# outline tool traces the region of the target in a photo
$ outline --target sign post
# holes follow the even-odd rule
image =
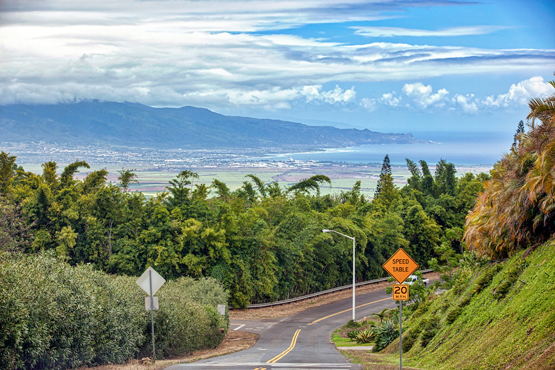
[[[383,267],[400,285],[394,285],[393,290],[393,299],[399,301],[399,354],[400,358],[399,369],[402,370],[402,311],[403,301],[408,301],[409,297],[409,285],[402,283],[419,268],[418,264],[401,248],[400,248],[383,265]]]
[[[157,297],[152,296],[158,291],[158,289],[165,283],[165,279],[160,276],[151,266],[137,279],[136,283],[150,296],[150,303],[148,306],[151,313],[151,328],[152,336],[153,356],[153,360],[154,364],[156,360],[154,327],[153,313],[155,309],[158,309],[158,303]]]

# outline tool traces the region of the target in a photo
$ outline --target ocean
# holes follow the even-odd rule
[[[505,132],[418,132],[413,134],[415,138],[433,142],[424,144],[396,144],[366,145],[331,149],[315,152],[287,153],[268,156],[263,158],[269,160],[282,160],[290,158],[304,161],[315,160],[321,162],[341,162],[358,164],[369,163],[382,163],[385,155],[389,155],[391,165],[406,165],[405,157],[414,161],[425,160],[430,166],[442,159],[457,165],[468,165],[491,166],[501,158],[502,154],[509,151],[513,142],[513,135]]]

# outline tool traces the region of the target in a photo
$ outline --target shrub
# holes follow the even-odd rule
[[[460,315],[462,311],[462,309],[461,307],[457,307],[450,311],[446,318],[446,322],[449,324],[452,324]]]
[[[423,323],[422,341],[421,342],[422,347],[426,347],[431,340],[435,337],[440,328],[440,322],[438,317],[437,316],[433,316],[429,318]]]
[[[345,327],[350,328],[356,328],[361,326],[362,325],[358,322],[352,319],[345,324]]]
[[[510,289],[518,279],[521,272],[525,267],[525,263],[521,262],[511,268],[507,273],[507,275],[498,286],[494,289],[492,293],[494,298],[498,300],[504,298]]]
[[[0,337],[0,367],[9,369],[34,368],[62,369],[94,364],[119,363],[134,357],[145,339],[139,311],[130,298],[108,275],[95,271],[88,266],[72,267],[44,254],[43,255],[26,257],[19,256],[0,261],[0,306],[4,308],[0,313],[0,321],[3,333]]]
[[[356,338],[357,343],[361,344],[362,343],[369,343],[373,341],[375,337],[375,334],[373,330],[369,329],[362,331],[360,331]]]
[[[352,340],[356,340],[359,334],[360,334],[360,330],[352,330],[347,333],[347,337]]]
[[[137,356],[140,351],[147,352],[150,348],[150,313],[144,309],[144,299],[146,295],[135,283],[135,277],[114,277],[95,270],[90,266],[71,267],[47,254],[35,256],[0,256],[0,313],[0,369],[62,369],[124,362]],[[215,304],[227,302],[227,294],[214,279],[202,279],[198,281],[184,278],[168,282],[159,292],[160,310],[155,312],[155,326],[158,354],[162,356],[186,352],[201,348],[213,347],[220,343],[224,335],[219,328],[228,328],[228,316],[222,318],[217,314]]]
[[[405,333],[403,337],[402,344],[402,351],[404,352],[408,352],[412,348],[414,344],[417,340],[420,334],[420,331],[416,329],[412,329]]]
[[[380,351],[386,347],[397,338],[399,337],[399,332],[395,325],[393,321],[389,320],[385,320],[374,329],[375,337],[375,345],[373,349],[375,352]]]
[[[476,283],[476,287],[474,290],[474,294],[478,294],[486,288],[491,282],[496,273],[497,273],[502,269],[502,265],[497,265],[487,271],[483,274],[481,276],[477,281]]]

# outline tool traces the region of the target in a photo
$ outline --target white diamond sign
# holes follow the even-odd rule
[[[157,273],[152,267],[148,267],[148,269],[138,278],[136,282],[146,293],[150,295],[150,294],[154,295],[165,282],[166,280]],[[152,278],[152,294],[150,291],[150,283],[149,274]],[[149,273],[150,270],[150,275]]]

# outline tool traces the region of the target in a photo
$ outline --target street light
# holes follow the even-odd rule
[[[352,289],[353,293],[352,306],[352,320],[355,321],[355,237],[351,237],[341,233],[334,230],[323,229],[322,232],[324,233],[328,233],[332,232],[343,236],[352,240],[353,242],[353,265],[352,269],[353,273],[353,285]]]

